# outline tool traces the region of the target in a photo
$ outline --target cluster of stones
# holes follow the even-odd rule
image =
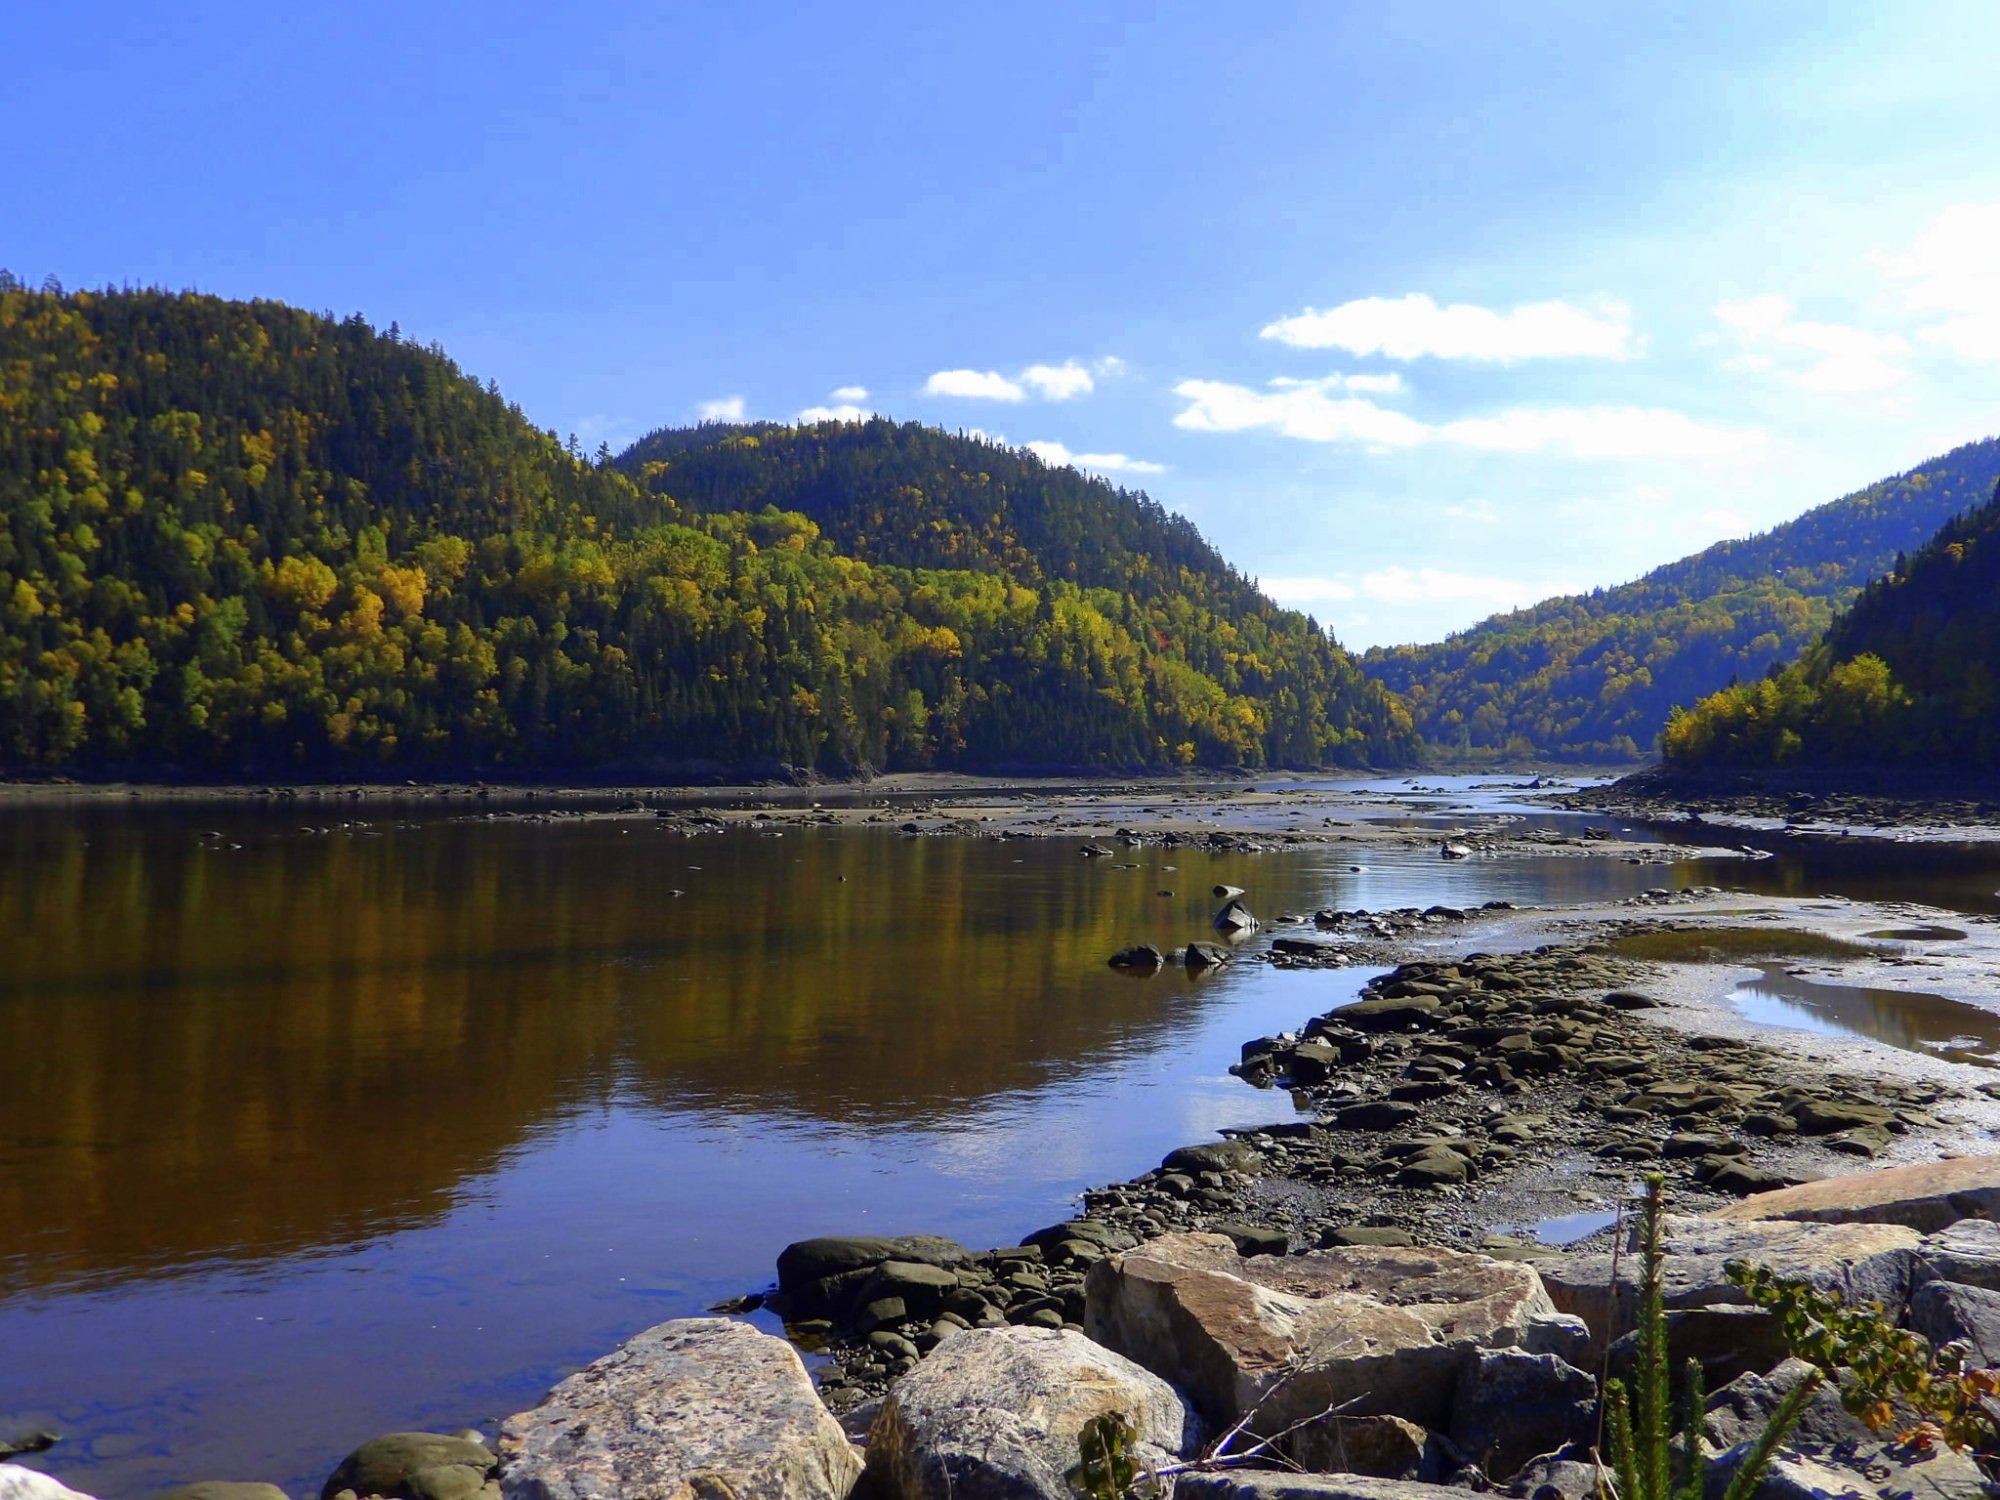
[[[1498,957],[1476,954],[1457,961],[1407,963],[1366,987],[1360,1000],[1313,1019],[1299,1032],[1247,1042],[1235,1071],[1249,1082],[1301,1090],[1319,1119],[1240,1135],[1270,1170],[1321,1185],[1433,1188],[1465,1185],[1534,1151],[1566,1150],[1552,1136],[1587,1137],[1596,1155],[1611,1163],[1652,1165],[1717,1193],[1743,1195],[1807,1179],[1835,1153],[1873,1157],[1900,1134],[1940,1124],[1928,1108],[1952,1091],[1937,1082],[1833,1076],[1787,1083],[1776,1053],[1749,1041],[1677,1034],[1634,1017],[1658,1002],[1621,985],[1631,972],[1601,944]],[[1589,1120],[1585,1130],[1552,1128],[1555,1118]]]
[[[1565,1500],[1596,1494],[1599,1372],[1631,1373],[1639,1268],[1632,1252],[1571,1251],[1529,1264],[1443,1248],[1366,1246],[1250,1258],[1223,1235],[1177,1232],[1095,1257],[1085,1279],[1081,1328],[1002,1323],[950,1329],[925,1359],[904,1368],[855,1440],[826,1407],[793,1346],[728,1318],[682,1319],[653,1328],[557,1385],[537,1407],[506,1420],[491,1448],[475,1435],[393,1434],[357,1449],[326,1481],[320,1500],[613,1500],[848,1500],[864,1486],[881,1500],[1069,1500],[1086,1427],[1114,1414],[1132,1434],[1127,1454],[1173,1500],[1459,1500],[1473,1492]],[[1669,1215],[1663,1224],[1670,1355],[1702,1364],[1710,1390],[1698,1433],[1710,1493],[1719,1492],[1808,1367],[1789,1357],[1771,1315],[1747,1303],[1725,1268],[1744,1260],[1881,1307],[1936,1345],[1959,1341],[1990,1365],[2000,1342],[2000,1157],[1909,1166],[1781,1190],[1703,1216]],[[1826,1386],[1756,1492],[1757,1500],[1823,1495],[1969,1500],[1993,1491],[1971,1455],[1898,1447],[1860,1425]],[[836,1301],[885,1287],[874,1266],[794,1256],[794,1295]],[[0,1500],[88,1500],[30,1469],[0,1464]],[[174,1500],[280,1500],[270,1485],[198,1484]],[[897,1242],[898,1253],[938,1252],[937,1244]]]

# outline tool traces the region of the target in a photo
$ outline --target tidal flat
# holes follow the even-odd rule
[[[520,795],[399,788],[131,797],[121,789],[10,789],[0,859],[0,1032],[12,1083],[0,1107],[0,1346],[25,1352],[0,1371],[0,1438],[50,1427],[63,1441],[36,1463],[111,1500],[203,1477],[268,1478],[304,1495],[362,1438],[391,1429],[481,1427],[532,1404],[553,1380],[647,1326],[765,1286],[782,1247],[812,1234],[940,1233],[974,1247],[1003,1246],[1083,1212],[1156,1216],[1161,1159],[1180,1147],[1236,1139],[1273,1164],[1185,1211],[1309,1243],[1347,1224],[1479,1242],[1600,1214],[1641,1167],[1597,1156],[1542,1160],[1539,1139],[1562,1136],[1567,1082],[1529,1076],[1524,1098],[1470,1082],[1412,1100],[1420,1124],[1279,1136],[1412,1083],[1399,1034],[1331,1082],[1261,1089],[1229,1071],[1253,1040],[1294,1035],[1403,966],[1559,950],[1584,962],[1581,1003],[1629,986],[1662,1002],[1614,1025],[1649,1039],[1663,1082],[1718,1060],[1682,1035],[1750,1047],[1735,1067],[1854,1078],[1873,1106],[1909,1113],[1875,1160],[1984,1148],[1996,1117],[1977,1066],[1868,1036],[1759,1025],[1729,998],[1759,971],[1729,962],[1665,965],[1583,951],[1637,927],[1764,925],[1823,933],[1864,951],[1787,959],[1815,984],[1915,989],[2000,1012],[1992,872],[1962,859],[1932,881],[1743,848],[1550,805],[1538,778],[1268,779],[1214,784],[752,788],[717,798],[642,788]],[[1104,963],[1120,947],[1213,940],[1214,887],[1241,886],[1263,925],[1219,968],[1132,977]],[[1481,1159],[1463,1182],[1398,1182],[1387,1148],[1480,1123]],[[1744,1159],[1813,1171],[1862,1164],[1813,1137],[1793,1147],[1751,1137]],[[1501,1157],[1496,1110],[1551,1120]],[[1965,939],[1879,940],[1872,931],[1962,930]],[[1275,950],[1279,938],[1330,947],[1338,961]]]

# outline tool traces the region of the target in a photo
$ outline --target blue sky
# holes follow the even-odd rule
[[[538,424],[616,447],[653,427],[725,412],[780,419],[843,408],[978,430],[1105,473],[1192,517],[1235,563],[1357,645],[1435,638],[1502,606],[1625,578],[1717,539],[1759,528],[2000,427],[2000,167],[1991,61],[2000,55],[2000,8],[1987,4],[864,5],[356,4],[130,6],[21,8],[9,17],[0,262],[34,282],[166,284],[392,320],[502,387]]]

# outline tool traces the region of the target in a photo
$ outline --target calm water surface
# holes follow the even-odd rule
[[[1075,841],[912,840],[876,830],[738,831],[688,840],[653,819],[460,821],[414,807],[347,823],[326,809],[13,809],[0,829],[0,1437],[45,1425],[65,1434],[43,1465],[81,1487],[121,1500],[196,1478],[266,1478],[306,1495],[353,1444],[382,1430],[491,1424],[636,1330],[766,1283],[781,1246],[809,1233],[929,1231],[988,1246],[1064,1216],[1081,1187],[1146,1169],[1174,1145],[1289,1114],[1290,1101],[1227,1076],[1240,1042],[1349,999],[1368,972],[1288,973],[1245,962],[1195,982],[1173,971],[1136,981],[1103,966],[1118,946],[1204,937],[1214,883],[1246,885],[1257,910],[1593,900],[1679,882],[1835,888],[1782,862],[1641,867],[1606,859],[1438,860],[1433,852],[1319,848],[1255,856],[1136,849],[1114,861],[1078,859]]]

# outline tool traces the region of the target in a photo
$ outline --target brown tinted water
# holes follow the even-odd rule
[[[1204,938],[1214,883],[1245,885],[1257,910],[1599,900],[1658,885],[1774,876],[1773,864],[1653,867],[1579,859],[1442,862],[1432,852],[1321,848],[1252,856],[1135,849],[1113,861],[1078,859],[1075,842],[914,839],[859,829],[680,837],[650,818],[537,822],[330,816],[140,807],[0,812],[0,1439],[45,1425],[65,1434],[42,1466],[113,1500],[197,1478],[269,1479],[306,1495],[353,1444],[382,1430],[490,1424],[640,1328],[766,1283],[782,1244],[809,1233],[932,1231],[977,1244],[1006,1243],[1065,1214],[1080,1187],[1143,1170],[1173,1146],[1290,1113],[1287,1097],[1252,1090],[1225,1074],[1241,1042],[1349,999],[1366,972],[1287,973],[1244,962],[1197,983],[1175,972],[1135,981],[1103,966],[1116,947]]]

